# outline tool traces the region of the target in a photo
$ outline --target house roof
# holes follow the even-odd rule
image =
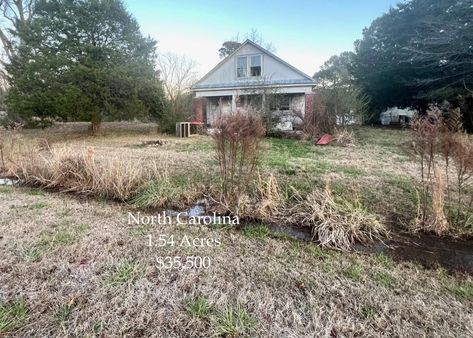
[[[236,50],[221,61],[197,82],[191,88],[192,90],[216,88],[237,88],[242,86],[247,87],[265,85],[263,86],[274,85],[292,85],[296,84],[311,85],[315,85],[316,81],[308,75],[288,63],[269,51],[259,45],[248,39],[247,38]],[[303,79],[291,80],[256,80],[244,82],[243,83],[239,82],[210,84],[201,84],[201,82],[208,78],[213,73],[222,65],[240,51],[245,45],[251,45],[267,55],[268,55],[291,69],[303,77]]]

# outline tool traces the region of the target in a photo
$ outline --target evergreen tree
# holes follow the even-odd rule
[[[164,94],[154,63],[156,42],[150,38],[143,37],[136,21],[126,10],[122,2],[118,0],[41,0],[36,3],[32,17],[28,22],[19,22],[17,28],[19,44],[17,53],[7,67],[11,87],[8,95],[7,102],[10,110],[30,122],[34,116],[44,122],[48,118],[60,118],[66,120],[91,121],[94,133],[104,119],[123,120],[149,116],[160,117],[163,111],[164,101]]]

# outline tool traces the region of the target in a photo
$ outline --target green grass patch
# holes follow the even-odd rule
[[[75,307],[75,303],[68,303],[70,304],[65,304],[61,305],[57,308],[55,312],[55,316],[58,322],[62,324],[66,323],[70,318],[73,312]]]
[[[377,309],[371,306],[364,306],[361,310],[361,316],[366,319],[374,319],[378,313]]]
[[[394,277],[388,273],[387,272],[379,271],[375,273],[373,277],[377,284],[384,287],[389,288],[394,286],[396,281]]]
[[[18,300],[12,303],[0,303],[0,336],[19,327],[28,317],[29,311],[26,302],[22,300]]]
[[[0,193],[6,193],[4,194],[11,193],[13,190],[13,188],[9,186],[0,186]]]
[[[113,287],[130,284],[141,278],[144,274],[144,267],[140,264],[136,262],[132,261],[122,261],[111,268],[110,272],[106,278],[106,282],[109,286]]]
[[[241,233],[247,237],[257,239],[270,238],[284,240],[296,240],[288,234],[282,231],[272,229],[268,226],[263,224],[255,224],[246,226],[242,229],[241,228]]]
[[[186,199],[194,194],[195,194],[197,186],[206,180],[202,178],[200,174],[196,174],[194,175],[186,176],[178,175],[168,178],[162,178],[147,182],[130,201],[132,205],[138,208],[163,207],[178,205],[182,199]]]
[[[34,196],[44,196],[45,194],[44,190],[43,190],[39,188],[26,188],[25,192],[29,195]]]
[[[260,225],[255,225],[245,226],[241,231],[242,234],[250,238],[260,239],[265,238],[272,237],[270,236],[274,233],[273,232],[270,228],[265,225],[259,224]]]
[[[453,283],[447,286],[447,290],[453,295],[460,299],[463,299],[472,301],[473,299],[473,282],[463,282],[465,283],[453,284]]]
[[[28,206],[28,209],[33,210],[42,209],[47,207],[48,205],[46,203],[42,202],[39,202],[31,204]]]
[[[323,259],[330,257],[330,255],[329,251],[317,245],[310,243],[312,244],[307,245],[307,249],[306,250],[309,255],[316,258]]]
[[[188,301],[185,307],[185,309],[187,313],[191,318],[196,319],[208,319],[212,309],[212,307],[209,303],[207,299],[199,296]]]
[[[129,236],[134,237],[141,237],[146,235],[149,234],[154,225],[150,224],[140,224],[142,225],[133,226],[128,229],[128,232]]]
[[[342,271],[343,276],[344,276],[355,281],[359,281],[361,280],[363,271],[361,266],[355,263],[352,263],[352,265],[348,267],[343,270]]]
[[[374,256],[375,261],[380,265],[386,268],[392,267],[394,264],[394,262],[392,258],[388,256],[383,253],[381,253]]]
[[[222,310],[217,313],[216,320],[216,330],[218,335],[229,336],[243,336],[248,334],[256,323],[256,320],[239,304],[235,306],[227,306]]]
[[[71,244],[78,240],[83,233],[89,229],[89,225],[85,224],[80,224],[76,226],[70,226],[66,229],[62,228],[57,230],[54,232],[43,232],[40,236],[39,240],[30,246],[25,249],[24,254],[28,261],[37,261],[47,252],[59,247],[63,247]]]

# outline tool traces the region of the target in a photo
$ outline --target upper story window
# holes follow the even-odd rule
[[[247,77],[247,58],[246,56],[240,57],[237,57],[237,76],[238,78]]]
[[[261,55],[254,55],[250,57],[250,74],[252,77],[255,76],[261,76],[261,63],[262,65],[261,58],[262,58]]]
[[[238,56],[236,64],[237,69],[236,70],[237,78],[258,77],[262,76],[262,55],[251,55],[249,56]]]

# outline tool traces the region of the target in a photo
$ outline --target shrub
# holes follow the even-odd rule
[[[259,155],[262,137],[266,134],[261,118],[258,114],[251,110],[245,111],[240,110],[234,113],[222,115],[215,122],[215,130],[213,137],[215,142],[217,157],[219,165],[222,192],[225,199],[233,200],[246,189],[245,188],[254,178],[255,171]]]
[[[412,136],[409,151],[418,159],[420,170],[420,186],[418,215],[414,229],[434,232],[440,234],[449,230],[448,221],[444,213],[445,206],[453,206],[457,211],[457,217],[453,220],[456,225],[465,225],[466,220],[460,220],[460,215],[464,208],[471,208],[473,201],[473,197],[470,197],[470,201],[464,201],[465,190],[471,183],[473,175],[473,145],[463,131],[461,123],[461,115],[459,109],[450,109],[446,113],[436,106],[431,106],[426,115],[417,117],[411,124]],[[453,182],[450,178],[452,170],[455,174]]]
[[[320,135],[326,133],[331,133],[335,130],[336,124],[336,117],[330,114],[325,103],[324,102],[321,94],[317,92],[314,96],[313,106],[308,108],[309,113],[304,117],[304,132],[311,138],[315,138]]]

